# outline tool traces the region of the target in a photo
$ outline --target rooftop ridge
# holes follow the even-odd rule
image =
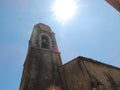
[[[85,56],[79,56],[74,59],[62,65],[63,66],[68,64],[79,59],[79,60],[83,60],[81,61],[85,60],[89,62],[93,62],[98,64],[98,63],[106,66],[120,70],[120,68],[106,63],[95,60],[91,58],[83,57]]]

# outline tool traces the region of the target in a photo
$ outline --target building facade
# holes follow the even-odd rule
[[[110,65],[105,64],[91,59],[83,57],[80,56],[69,62],[63,65],[61,59],[60,53],[58,49],[55,37],[55,34],[52,32],[50,27],[44,24],[40,23],[34,26],[33,30],[29,43],[28,51],[26,59],[24,65],[23,73],[19,90],[120,90],[120,68],[115,67]]]
[[[109,65],[93,60],[92,59],[79,56],[80,57],[78,57],[71,61],[65,64],[60,67],[61,78],[62,80],[64,90],[120,90],[120,68],[119,68]]]
[[[33,30],[29,43],[28,53],[25,61],[24,66],[23,74],[20,87],[20,90],[51,90],[51,88],[58,88],[58,90],[62,90],[59,88],[61,87],[60,77],[58,72],[59,68],[58,67],[62,65],[60,54],[58,50],[57,45],[55,38],[55,34],[51,31],[50,27],[44,24],[40,23],[36,25],[35,25],[33,29]]]
[[[113,6],[114,8],[120,12],[120,0],[106,0],[109,4]]]

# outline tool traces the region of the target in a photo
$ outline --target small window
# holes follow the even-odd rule
[[[42,34],[41,41],[41,46],[42,48],[46,48],[49,49],[49,38],[47,36],[43,35]]]

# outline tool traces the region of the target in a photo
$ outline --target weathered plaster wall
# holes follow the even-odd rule
[[[62,78],[64,90],[120,90],[120,69],[109,65],[98,62],[91,59],[86,58],[82,57],[79,57],[75,59],[60,67],[61,78]]]
[[[61,90],[61,83],[59,74],[59,70],[58,67],[62,65],[62,63],[59,51],[58,50],[57,43],[55,38],[55,34],[51,31],[50,27],[44,24],[40,23],[34,26],[33,31],[31,37],[29,41],[29,47],[27,56],[24,64],[24,68],[21,82],[20,89],[21,90],[50,90],[56,88],[55,90]],[[44,39],[43,37],[44,35]]]
[[[51,88],[54,84],[55,86],[54,80],[55,79],[56,79],[55,82],[56,81],[58,86],[56,87],[59,87],[59,77],[58,75],[60,74],[56,73],[57,74],[55,78],[54,72],[56,68],[56,71],[58,67],[54,67],[54,65],[55,65],[53,60],[54,60],[53,54],[51,50],[37,48],[35,47],[30,47],[28,53],[24,66],[23,76],[22,79],[21,83],[20,90],[49,90],[49,88]]]

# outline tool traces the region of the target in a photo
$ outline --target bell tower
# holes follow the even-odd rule
[[[58,50],[58,49],[55,37],[55,33],[51,31],[51,28],[44,24],[40,23],[36,25],[35,25],[33,29],[33,31],[31,37],[29,41],[29,46],[27,56],[24,65],[23,73],[21,81],[20,89],[18,90],[62,90],[61,87],[61,85],[59,73],[59,69],[58,69],[62,64],[60,54]]]

